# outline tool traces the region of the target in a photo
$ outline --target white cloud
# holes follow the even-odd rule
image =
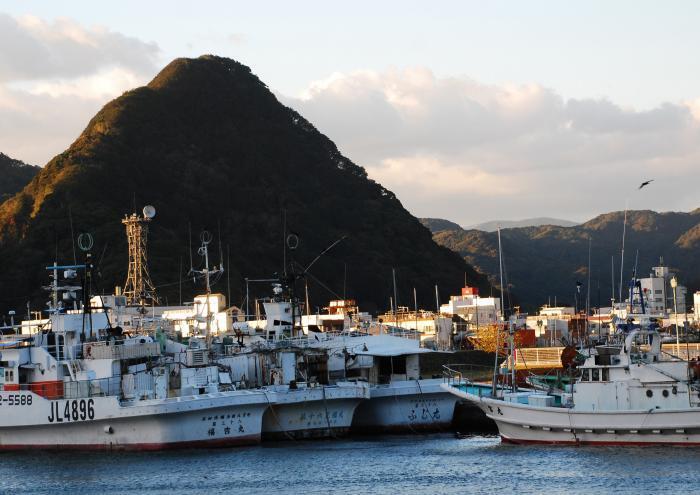
[[[0,13],[0,91],[0,150],[10,156],[35,164],[43,165],[54,155],[64,150],[79,134],[93,115],[109,100],[127,90],[144,83],[156,73],[160,51],[156,44],[146,42],[97,26],[86,27],[67,18],[50,22],[30,16],[16,18]]]
[[[67,96],[73,96],[88,99],[105,100],[143,83],[143,78],[131,71],[120,67],[114,67],[109,69],[101,70],[93,74],[72,79],[41,80],[27,86],[26,92],[32,95],[46,95],[56,98]]]
[[[421,216],[442,216],[466,224],[497,218],[518,218],[547,215],[583,220],[602,211],[621,209],[629,195],[631,207],[666,210],[697,208],[696,181],[700,152],[700,99],[683,103],[667,103],[645,112],[621,107],[605,99],[567,100],[551,89],[535,84],[487,85],[466,77],[439,78],[426,68],[333,74],[324,80],[312,82],[299,98],[282,98],[336,142],[344,153],[367,168],[369,175],[393,191],[414,214]],[[654,177],[654,188],[635,195],[639,181]]]
[[[149,43],[111,31],[103,27],[85,27],[69,19],[59,19],[50,23],[35,17],[28,16],[17,19],[5,14],[0,14],[0,46],[4,47],[0,53],[0,81],[15,81],[40,80],[50,78],[68,78],[88,76],[107,67],[122,67],[143,75],[151,72],[158,58],[160,50],[155,43]]]

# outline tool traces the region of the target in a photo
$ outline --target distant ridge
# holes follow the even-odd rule
[[[530,227],[538,227],[548,225],[563,227],[571,227],[578,224],[575,222],[561,219],[546,217],[536,217],[538,218],[533,218],[514,221],[502,220],[490,221],[466,227],[465,230],[473,229],[488,232],[495,232],[499,227],[503,229],[509,228]]]
[[[0,204],[24,188],[30,181],[41,169],[40,167],[29,165],[19,160],[10,158],[10,157],[0,152]]]
[[[463,228],[461,226],[455,223],[448,220],[437,218],[419,218],[420,222],[432,232],[434,233],[447,230],[460,230]]]
[[[609,305],[612,294],[611,275],[619,292],[620,252],[624,212],[618,211],[600,215],[582,224],[569,227],[547,225],[536,227],[505,228],[501,231],[504,259],[507,269],[507,277],[513,293],[527,309],[535,309],[556,296],[559,302],[573,305],[576,281],[586,282],[587,277],[588,239],[591,238],[591,305]],[[687,213],[681,212],[627,211],[626,253],[623,284],[627,284],[631,276],[638,251],[638,275],[646,276],[652,266],[658,265],[660,256],[671,270],[679,272],[679,281],[689,289],[686,301],[692,304],[692,292],[700,288],[700,208]],[[494,282],[498,277],[498,243],[495,231],[463,230],[443,230],[434,234],[434,239],[439,243],[461,254],[468,263],[490,276]],[[616,270],[611,274],[613,259]]]

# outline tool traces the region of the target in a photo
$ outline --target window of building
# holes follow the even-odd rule
[[[593,369],[592,372],[592,377],[591,381],[599,381],[600,379],[600,370],[598,369]]]
[[[603,369],[602,370],[602,381],[609,381],[609,369],[605,368]]]
[[[589,375],[589,370],[587,369],[583,369],[582,371],[582,375],[581,380],[584,381],[588,381],[590,380]]]

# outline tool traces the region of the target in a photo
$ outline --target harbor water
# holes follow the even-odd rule
[[[94,453],[60,452],[5,453],[0,456],[0,493],[141,494],[251,493],[255,494],[290,493],[335,493],[358,494],[433,493],[461,494],[470,493],[614,493],[618,495],[648,493],[700,493],[700,448],[649,447],[645,448],[517,446],[502,444],[497,436],[474,436],[460,439],[448,434],[419,436],[390,436],[328,441],[305,441],[270,443],[248,448],[147,453]]]

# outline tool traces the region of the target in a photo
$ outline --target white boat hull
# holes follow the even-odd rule
[[[115,396],[72,399],[49,400],[31,392],[0,392],[2,402],[0,413],[0,450],[51,449],[120,450],[157,450],[175,448],[228,446],[260,443],[263,412],[268,406],[268,400],[263,392],[244,391],[224,392],[159,400],[144,400],[133,403],[120,403]]]
[[[333,438],[346,435],[352,423],[354,413],[358,405],[369,398],[369,387],[362,383],[350,383],[337,386],[322,386],[292,390],[285,388],[275,392],[275,401],[265,412],[263,418],[263,439],[272,439],[281,440],[288,439]]]
[[[618,445],[700,445],[700,409],[696,408],[673,410],[656,409],[623,411],[580,411],[559,407],[538,407],[477,396],[445,384],[443,388],[454,394],[475,403],[496,423],[503,442],[521,444]]]
[[[359,432],[407,433],[422,431],[442,431],[450,428],[453,418],[457,397],[441,389],[442,379],[417,380],[394,382],[388,385],[376,385],[370,387],[370,400],[358,405],[352,425],[352,431]]]

